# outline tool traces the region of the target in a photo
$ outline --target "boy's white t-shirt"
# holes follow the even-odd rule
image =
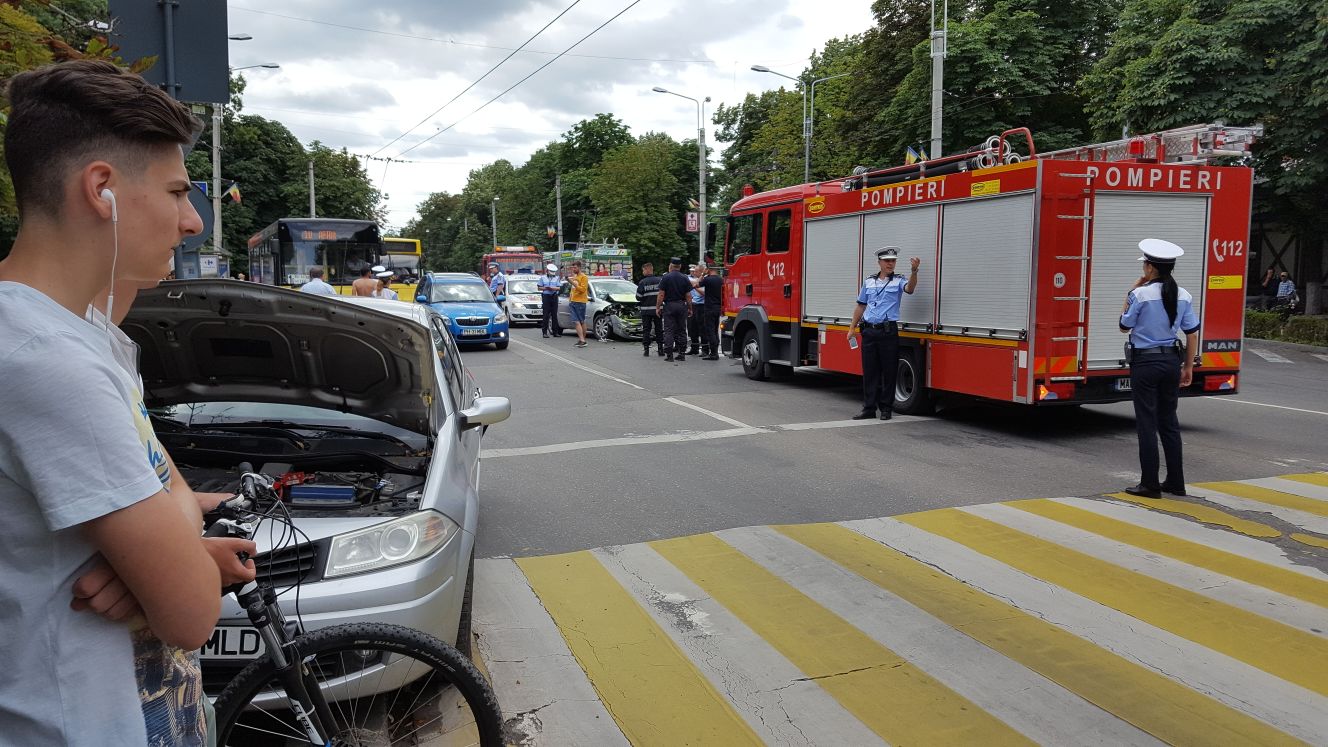
[[[150,497],[161,490],[169,469],[153,434],[134,381],[113,360],[106,333],[27,285],[0,281],[0,377],[7,389],[0,421],[0,505],[5,508],[0,527],[0,658],[0,745],[66,744],[73,745],[133,745],[146,743],[145,719],[137,692],[130,630],[124,625],[70,607],[73,583],[87,570],[95,549],[84,537],[80,525]]]

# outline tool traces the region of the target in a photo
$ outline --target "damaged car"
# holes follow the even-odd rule
[[[640,339],[643,334],[635,283],[618,278],[590,277],[586,317],[589,332],[600,340],[607,340],[615,336],[622,339]],[[564,329],[574,328],[571,318],[569,295],[571,287],[565,283],[560,293],[557,316],[558,324]]]
[[[298,542],[278,523],[259,526],[255,562],[260,576],[285,593],[307,629],[360,621],[393,623],[424,631],[469,653],[471,589],[480,478],[480,441],[485,428],[510,416],[510,402],[506,398],[484,397],[466,370],[445,322],[423,305],[383,301],[363,305],[259,284],[213,280],[168,282],[141,293],[122,328],[139,346],[144,395],[157,436],[195,491],[234,492],[248,467],[271,478]],[[226,597],[217,630],[201,651],[205,689],[213,696],[250,660],[262,654],[263,645],[233,597]]]

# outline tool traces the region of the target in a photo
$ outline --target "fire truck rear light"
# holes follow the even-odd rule
[[[1231,375],[1211,376],[1205,377],[1203,387],[1204,392],[1236,390],[1238,379],[1237,375],[1233,374]]]
[[[1039,401],[1059,399],[1059,396],[1045,385],[1038,385],[1038,399]]]

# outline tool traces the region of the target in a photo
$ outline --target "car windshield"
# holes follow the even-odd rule
[[[634,284],[623,280],[610,280],[606,281],[591,281],[595,292],[598,296],[617,295],[628,295],[635,296],[637,288]]]
[[[374,433],[388,435],[418,448],[427,447],[427,438],[419,434],[359,415],[309,406],[278,403],[252,402],[206,402],[174,405],[150,409],[155,417],[175,422],[183,426],[205,428],[210,425],[221,425],[239,423],[260,423],[267,421],[298,424],[312,428],[326,426],[342,429],[358,429]]]
[[[513,294],[535,294],[539,292],[535,281],[525,280],[519,280],[517,281],[511,281],[509,285],[509,292]]]
[[[430,302],[484,302],[493,303],[494,299],[487,286],[477,282],[459,282],[455,283],[435,282],[432,287]]]

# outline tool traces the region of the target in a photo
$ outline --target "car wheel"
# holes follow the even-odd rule
[[[494,343],[497,350],[503,350],[507,349],[509,345],[509,341],[505,340],[503,341]]]
[[[600,340],[606,340],[610,339],[611,333],[611,323],[608,314],[602,312],[594,316],[593,323],[593,332],[596,338]]]
[[[922,365],[924,354],[920,349],[901,351],[899,358],[894,396],[894,410],[902,414],[915,415],[925,415],[933,413],[935,405],[930,391],[925,385],[925,372]]]
[[[748,329],[742,338],[741,355],[744,372],[749,379],[758,381],[767,380],[766,366],[760,345],[758,331],[754,329]]]
[[[472,550],[468,568],[467,580],[463,595],[463,599],[459,622],[455,648],[466,657],[473,660],[472,643],[472,607],[474,576],[474,555]]]

